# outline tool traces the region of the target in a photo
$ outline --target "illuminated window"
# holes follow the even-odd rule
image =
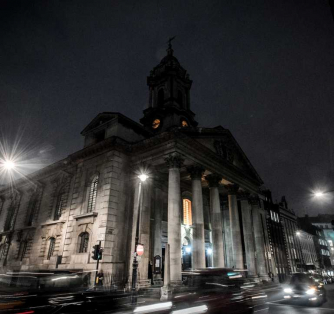
[[[99,180],[98,176],[95,176],[91,183],[90,188],[88,200],[88,205],[87,212],[92,212],[95,208],[96,203],[97,191],[98,180]]]
[[[192,214],[191,201],[188,199],[183,199],[183,223],[186,225],[192,225]]]

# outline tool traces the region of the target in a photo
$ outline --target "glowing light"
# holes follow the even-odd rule
[[[314,196],[318,198],[324,196],[325,193],[321,191],[318,191],[314,193]]]
[[[315,288],[311,288],[307,290],[306,293],[306,294],[311,295],[313,295],[315,292],[316,291]]]
[[[170,309],[172,306],[172,302],[165,302],[163,303],[158,303],[150,305],[145,306],[141,306],[134,309],[134,313],[146,313],[159,312],[161,311]]]
[[[285,288],[284,291],[286,293],[292,293],[292,289],[290,288]]]
[[[191,252],[191,247],[186,247],[185,250],[188,254],[189,253]]]
[[[213,251],[211,250],[213,249],[209,248],[207,250],[207,254],[210,255],[211,255]]]
[[[3,166],[4,166],[6,170],[11,170],[15,168],[15,164],[14,162],[10,160],[6,160],[3,164]]]
[[[172,314],[193,314],[206,313],[208,309],[209,308],[205,305],[200,305],[202,306],[192,307],[189,308],[173,311]]]
[[[296,233],[297,236],[300,236],[301,234],[298,230]]]
[[[149,177],[149,176],[145,174],[142,174],[137,177],[143,182],[145,182]]]

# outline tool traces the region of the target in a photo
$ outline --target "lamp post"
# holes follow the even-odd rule
[[[139,181],[138,198],[138,210],[136,226],[135,245],[135,249],[133,255],[133,262],[132,267],[133,265],[132,274],[132,303],[135,304],[137,303],[136,287],[137,283],[138,263],[137,256],[137,248],[139,244],[139,234],[140,214],[140,208],[142,189],[142,182],[144,182],[150,177],[146,174],[142,174],[137,177],[141,180]]]
[[[301,242],[301,235],[302,235],[300,231],[297,230],[296,233],[298,240],[299,245],[299,249],[301,256],[302,269],[305,270],[306,270],[306,265],[304,259],[302,247]]]

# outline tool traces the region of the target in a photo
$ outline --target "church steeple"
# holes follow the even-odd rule
[[[156,67],[154,67],[147,79],[147,84],[149,87],[149,99],[148,108],[144,112],[144,117],[139,121],[147,128],[157,131],[162,131],[176,127],[193,127],[197,126],[197,122],[194,119],[195,114],[190,109],[190,91],[192,83],[187,72],[180,64],[176,57],[175,58],[171,42],[175,38],[171,38],[168,42],[167,54]]]

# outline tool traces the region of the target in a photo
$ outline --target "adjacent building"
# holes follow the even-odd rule
[[[282,219],[281,212],[283,209],[287,209],[287,205],[285,201],[285,203],[273,204],[271,192],[268,190],[264,192],[266,197],[264,205],[266,211],[267,225],[270,245],[271,253],[274,259],[275,263],[277,278],[279,282],[284,282],[287,278],[287,277],[291,272],[290,265],[288,257],[287,252],[288,247],[286,242],[287,230],[284,230],[284,223]],[[285,200],[284,198],[281,200]],[[286,204],[286,208],[284,207]]]
[[[229,130],[221,126],[211,127],[199,126],[191,109],[190,92],[192,82],[187,72],[175,57],[170,44],[167,54],[151,72],[147,79],[149,90],[148,104],[139,123],[117,112],[104,112],[99,114],[83,129],[84,147],[66,158],[46,167],[15,183],[14,188],[4,186],[0,191],[0,271],[73,270],[90,272],[95,270],[96,262],[91,257],[92,247],[100,241],[104,250],[99,269],[104,272],[105,284],[114,282],[124,286],[131,281],[133,255],[138,218],[139,241],[144,247],[144,253],[139,263],[139,286],[150,285],[149,264],[154,266],[154,280],[158,282],[162,279],[162,268],[153,263],[161,258],[163,267],[166,245],[170,246],[170,277],[173,284],[180,283],[182,269],[214,266],[248,270],[248,276],[268,281],[268,273],[275,272],[276,267],[271,254],[263,192],[259,191],[263,182]]]
[[[302,230],[303,230],[313,235],[314,244],[316,251],[317,255],[316,266],[318,266],[317,271],[326,274],[332,274],[333,269],[332,267],[330,250],[331,252],[331,247],[328,243],[323,229],[312,223],[312,218],[307,215],[304,217],[299,217],[298,222]]]

